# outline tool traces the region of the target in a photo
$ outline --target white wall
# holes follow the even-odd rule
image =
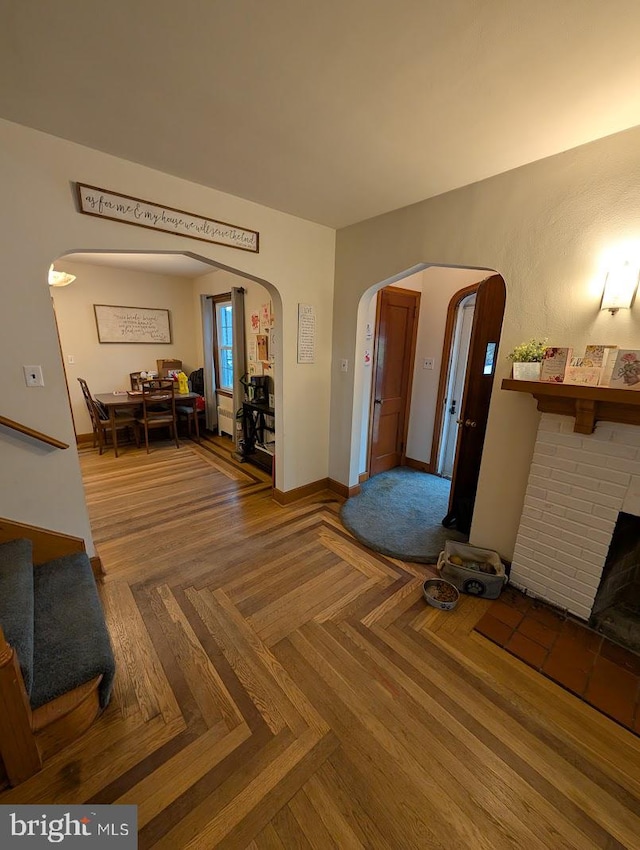
[[[76,280],[64,288],[51,287],[56,312],[75,425],[77,434],[91,434],[92,427],[77,378],[84,378],[93,394],[130,389],[129,372],[156,369],[157,359],[182,359],[184,371],[188,374],[202,358],[196,344],[196,317],[192,296],[192,283],[190,279],[83,263],[73,263],[63,259],[55,266],[76,276]],[[172,344],[101,344],[98,340],[93,304],[162,308],[170,311]],[[67,361],[70,355],[75,359],[73,365]]]
[[[92,550],[90,532],[54,320],[47,278],[50,263],[64,254],[82,250],[159,251],[191,253],[277,286],[282,299],[282,381],[276,389],[282,425],[287,434],[277,458],[279,488],[288,490],[327,476],[332,306],[335,234],[331,229],[2,120],[0,124],[0,242],[2,262],[0,329],[3,365],[4,415],[72,444],[67,451],[48,449],[3,428],[0,434],[0,466],[4,482],[0,494],[0,516],[84,537]],[[77,213],[73,181],[79,181],[260,231],[260,252],[256,254]],[[317,362],[313,365],[296,364],[297,302],[314,303],[317,313]],[[28,389],[24,382],[22,365],[43,365],[45,387]]]
[[[391,286],[418,291],[421,296],[407,441],[407,457],[429,464],[434,432],[434,424],[443,351],[445,325],[449,303],[457,291],[486,277],[486,272],[470,269],[431,267],[397,281]],[[358,358],[358,368],[363,371],[362,392],[362,434],[359,472],[365,472],[367,465],[367,448],[371,387],[373,368],[364,365],[364,350],[373,351],[373,340],[366,340],[366,332],[360,328],[358,332],[360,354]],[[370,301],[366,321],[375,327],[377,292],[364,294],[363,299]],[[434,359],[434,370],[428,370],[423,368],[425,357]]]
[[[636,348],[640,334],[640,304],[613,317],[598,310],[608,257],[613,250],[638,260],[640,253],[640,127],[628,131],[339,231],[337,240],[334,314],[332,410],[330,476],[348,485],[356,484],[360,454],[360,394],[354,403],[354,376],[340,374],[340,358],[353,358],[356,347],[359,300],[369,288],[431,263],[497,270],[506,281],[507,302],[471,536],[473,542],[499,550],[506,558],[512,555],[538,419],[534,400],[524,394],[501,391],[500,384],[511,368],[505,356],[518,343],[533,336],[548,336],[551,344],[580,346],[601,342]]]

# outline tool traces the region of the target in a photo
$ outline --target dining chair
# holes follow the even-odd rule
[[[201,398],[189,404],[181,404],[179,396],[177,400],[176,410],[179,418],[187,421],[188,436],[191,437],[193,427],[195,426],[196,441],[200,442],[199,418],[201,413],[204,413],[204,372],[203,367],[193,371],[189,375],[189,384],[192,392],[199,394]]]
[[[93,449],[98,444],[100,456],[104,449],[112,432],[109,414],[105,407],[92,396],[85,379],[78,378],[86,405],[91,419],[93,434]],[[115,424],[116,430],[132,429],[137,447],[139,447],[139,427],[134,413],[130,411],[121,411],[116,415]],[[114,448],[114,455],[118,457],[117,444]]]
[[[195,425],[195,438],[198,443],[200,442],[199,423],[199,412],[197,408],[197,400],[194,399],[191,403],[178,403],[176,406],[176,412],[179,419],[184,419],[187,423],[188,435],[191,439],[192,430]],[[177,402],[180,402],[179,397]]]
[[[137,417],[137,422],[144,427],[145,435],[145,442],[147,453],[149,453],[149,429],[161,427],[168,427],[178,449],[179,447],[175,399],[175,384],[173,380],[159,380],[142,382],[141,386],[142,390],[141,400],[142,404],[142,414]]]

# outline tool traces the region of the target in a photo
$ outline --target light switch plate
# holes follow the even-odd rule
[[[25,378],[25,382],[28,387],[44,387],[44,382],[42,368],[40,365],[25,365],[23,368]]]

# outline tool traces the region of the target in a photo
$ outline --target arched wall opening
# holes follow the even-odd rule
[[[269,302],[274,319],[273,327],[266,332],[269,337],[269,363],[264,372],[272,377],[275,397],[276,433],[279,429],[282,409],[282,335],[277,332],[282,322],[282,300],[277,287],[267,281],[192,252],[148,251],[123,251],[115,249],[82,249],[64,252],[54,262],[55,268],[75,275],[76,280],[67,287],[51,287],[76,436],[84,440],[91,432],[91,426],[77,378],[85,377],[94,395],[128,389],[130,372],[155,370],[158,359],[180,360],[187,373],[203,366],[204,359],[213,353],[206,351],[203,329],[201,298],[229,292],[232,287],[243,287],[245,291],[246,348],[256,336],[250,333],[250,314]],[[99,344],[94,309],[95,304],[144,308],[167,309],[170,318],[171,340],[169,344]],[[285,446],[275,456],[274,484],[281,480]],[[235,428],[235,410],[231,399],[221,399],[227,407],[229,428]]]
[[[414,370],[407,448],[408,457],[419,464],[417,468],[427,468],[431,460],[437,414],[438,391],[448,306],[456,291],[489,277],[493,270],[483,267],[475,268],[422,263],[369,287],[361,296],[358,303],[354,363],[355,361],[351,440],[349,458],[349,486],[352,491],[367,474],[366,466],[372,374],[371,368],[367,365],[367,353],[374,347],[371,333],[375,320],[375,308],[378,292],[389,285],[415,289],[422,292]],[[433,361],[433,368],[425,367],[425,361]]]
[[[4,309],[0,312],[0,335],[4,341],[6,417],[72,445],[75,439],[47,278],[51,260],[86,247],[99,251],[196,252],[208,262],[276,287],[280,296],[273,295],[275,313],[281,312],[281,362],[277,367],[276,406],[283,445],[276,459],[278,489],[285,493],[327,479],[330,427],[332,313],[337,235],[333,229],[18,125],[0,121],[0,179],[6,197],[16,199],[4,224],[2,292]],[[7,485],[0,499],[0,516],[83,538],[91,554],[93,545],[77,453],[73,451],[41,451],[28,442],[3,432],[0,441],[0,460]],[[143,198],[170,208],[235,224],[260,234],[259,252],[240,251],[231,246],[192,240],[187,235],[141,228],[119,221],[80,214],[75,181]],[[314,364],[297,364],[296,334],[299,303],[314,305],[316,316],[316,356]],[[44,387],[26,387],[22,365],[40,363],[44,374]]]

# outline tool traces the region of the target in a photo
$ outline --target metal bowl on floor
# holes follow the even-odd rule
[[[451,610],[456,607],[459,599],[459,592],[455,586],[449,582],[442,579],[427,579],[423,585],[423,595],[427,603],[438,609],[445,610]]]

